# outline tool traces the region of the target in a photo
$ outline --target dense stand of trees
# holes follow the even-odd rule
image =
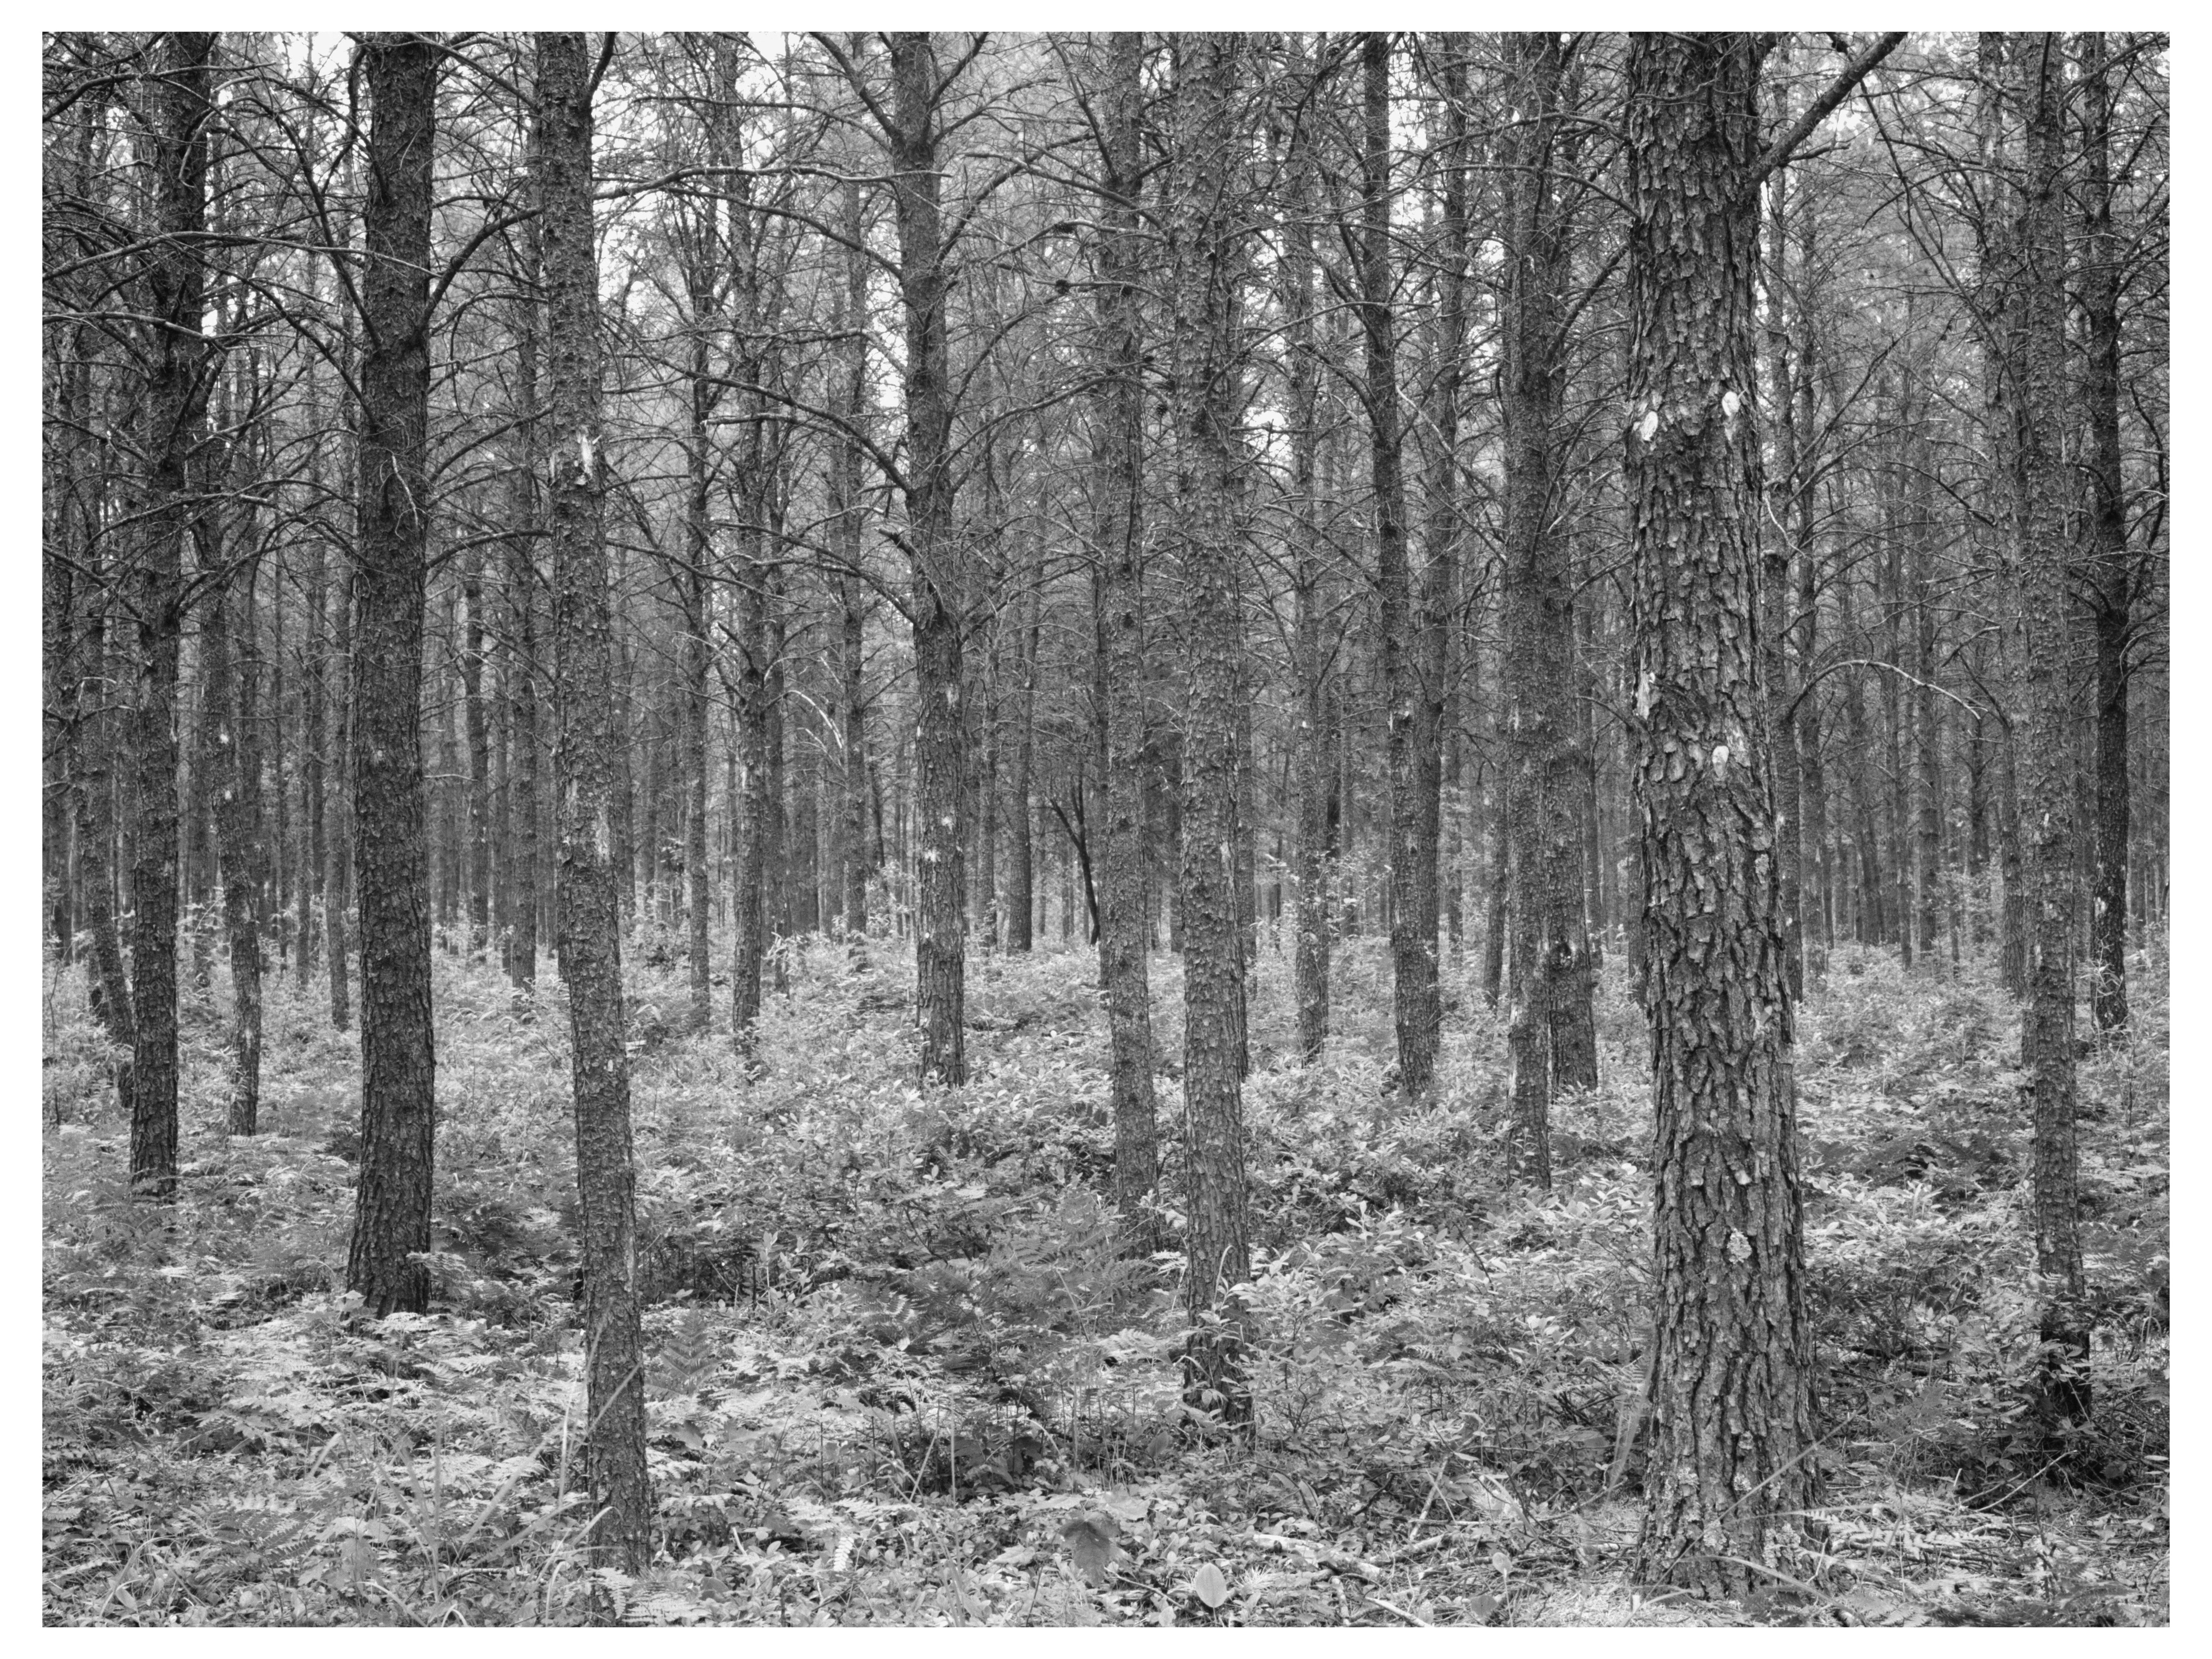
[[[2073,1130],[2077,983],[2098,1034],[2125,1033],[2131,945],[2166,909],[2166,85],[2163,36],[2094,33],[1910,36],[1477,34],[588,36],[61,33],[45,41],[44,916],[116,1042],[134,1188],[157,1204],[176,1191],[179,1001],[227,996],[233,1133],[254,1133],[265,976],[325,981],[332,1023],[361,1024],[362,1155],[348,1281],[372,1314],[424,1309],[436,1139],[434,956],[495,957],[526,1010],[550,939],[570,1008],[599,1547],[634,1566],[647,1543],[623,955],[683,961],[690,1025],[745,1052],[799,935],[911,951],[918,1078],[963,1084],[965,968],[974,954],[1096,945],[1108,1018],[1119,1212],[1128,1249],[1184,1241],[1193,1400],[1237,1425],[1252,1413],[1236,1286],[1249,1275],[1240,1091],[1254,1066],[1326,1053],[1336,941],[1388,938],[1399,1098],[1433,1094],[1462,985],[1506,1009],[1510,1170],[1547,1186],[1553,1103],[1601,1082],[1591,998],[1604,955],[1626,952],[1650,1024],[1657,1153],[1647,1576],[1734,1589],[1813,1492],[1814,1425],[1790,1062],[1792,1009],[1850,942],[1940,978],[1988,951],[2021,997],[2051,1428],[2089,1412]],[[1296,987],[1296,1054],[1257,1051],[1244,1012],[1257,959],[1279,951]],[[1166,1121],[1151,957],[1182,955],[1181,1117]]]

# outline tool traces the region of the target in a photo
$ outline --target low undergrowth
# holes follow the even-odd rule
[[[1177,1257],[1126,1261],[1113,1249],[1103,1026],[1087,952],[979,959],[969,971],[971,1085],[953,1094],[914,1087],[909,961],[887,945],[793,948],[749,1068],[721,1034],[680,1035],[684,990],[672,967],[631,969],[640,1224],[659,1553],[641,1580],[596,1578],[580,1555],[582,1396],[564,1008],[556,980],[520,1006],[493,969],[441,956],[437,969],[440,1157],[433,1311],[365,1322],[342,1289],[356,1148],[357,1042],[330,1028],[325,986],[270,982],[261,1136],[224,1137],[222,979],[185,1008],[183,1193],[167,1218],[125,1201],[127,1133],[80,970],[50,971],[45,994],[44,1611],[55,1625],[574,1623],[597,1591],[635,1623],[1179,1624],[2161,1622],[2165,1606],[2167,1286],[2166,1030],[2162,958],[2137,971],[2134,1035],[2081,1064],[2083,1201],[2095,1330],[2094,1426],[2054,1458],[2022,1419],[2036,1351],[2015,1011],[1977,962],[1936,981],[1862,951],[1842,954],[1801,1013],[1799,1056],[1826,1502],[1787,1577],[1747,1607],[1640,1599],[1625,1578],[1638,1516],[1649,1099],[1640,1022],[1617,963],[1607,966],[1598,1009],[1605,1086],[1557,1106],[1555,1190],[1536,1198],[1499,1183],[1504,1031],[1456,964],[1437,1098],[1412,1109],[1389,1090],[1387,967],[1375,940],[1340,957],[1337,1039],[1316,1065],[1295,1066],[1285,959],[1261,952],[1245,1112],[1253,1186],[1255,1438],[1224,1443],[1182,1405]],[[1156,959],[1164,1130],[1177,1122],[1178,964]],[[1172,1230],[1181,1173],[1169,1133],[1164,1218]]]

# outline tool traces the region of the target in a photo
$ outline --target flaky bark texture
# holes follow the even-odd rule
[[[1752,341],[1758,205],[1745,180],[1759,138],[1754,98],[1760,51],[1749,35],[1634,35],[1628,49],[1632,335],[1626,448],[1633,535],[1638,803],[1646,868],[1646,1001],[1652,1036],[1656,1173],[1652,1439],[1638,1577],[1740,1595],[1811,1497],[1813,1437],[1794,1089],[1759,634],[1758,474]]]
[[[927,33],[890,35],[893,119],[887,131],[893,167],[900,284],[905,314],[906,499],[910,559],[910,602],[919,710],[915,747],[916,888],[915,916],[921,1072],[924,1079],[951,1085],[964,1084],[964,842],[962,801],[966,742],[961,703],[965,569],[953,522],[955,482],[950,460],[951,398],[941,218],[936,53]]]
[[[2028,1073],[2034,1139],[2033,1204],[2046,1364],[2041,1403],[2049,1427],[2086,1418],[2090,1406],[2085,1367],[2088,1348],[2077,1188],[2074,940],[2077,884],[2073,746],[2077,632],[2071,621],[2068,520],[2075,487],[2063,465],[2066,425],[2074,418],[2068,372],[2063,125],[2064,63],[2056,33],[2016,35],[2009,52],[2026,125],[2025,200],[2014,304],[2008,314],[2015,383],[2021,387],[2020,433],[2025,511],[2016,579],[2021,641],[2017,768],[2027,908],[2023,1063]]]
[[[1379,650],[1388,720],[1386,744],[1391,804],[1389,877],[1394,1019],[1401,1084],[1408,1100],[1423,1099],[1431,1089],[1443,1016],[1437,960],[1438,915],[1433,811],[1425,811],[1424,789],[1433,798],[1437,728],[1418,660],[1407,544],[1394,309],[1391,306],[1389,35],[1377,31],[1363,39],[1364,143],[1360,276],[1371,476],[1376,522]]]
[[[592,123],[586,36],[562,32],[538,36],[537,64],[550,395],[548,428],[556,698],[556,786],[559,805],[558,946],[569,1003],[585,1318],[588,1416],[587,1463],[595,1517],[588,1533],[599,1562],[638,1575],[650,1559],[652,1502],[647,1474],[644,1386],[635,1263],[635,1179],[619,945],[621,928],[613,811],[616,731],[607,561],[604,541],[599,322],[591,203]]]
[[[179,1061],[176,967],[180,846],[178,778],[177,686],[184,605],[183,545],[191,529],[191,466],[202,436],[205,404],[203,266],[193,240],[205,226],[210,69],[216,36],[172,32],[163,40],[162,74],[149,83],[147,117],[155,239],[147,260],[147,295],[154,325],[149,331],[143,443],[149,462],[144,535],[129,593],[140,647],[140,681],[131,732],[137,817],[131,874],[133,1043],[130,1172],[133,1194],[167,1201],[174,1197],[177,1169]]]
[[[1241,1305],[1222,1293],[1250,1276],[1239,1060],[1243,986],[1234,854],[1237,777],[1236,708],[1242,629],[1237,599],[1237,534],[1232,510],[1239,462],[1236,307],[1243,253],[1232,225],[1243,210],[1231,200],[1231,100],[1240,38],[1222,33],[1176,36],[1175,331],[1172,344],[1176,484],[1185,597],[1186,701],[1182,797],[1182,893],[1186,984],[1187,1297],[1194,1321],[1188,1372],[1194,1401],[1235,1425],[1250,1421]]]
[[[2081,277],[2087,348],[2082,394],[2087,405],[2091,490],[2089,580],[2095,642],[2095,826],[2090,928],[2093,1018],[2099,1031],[2116,1031],[2127,1024],[2126,933],[2130,803],[2127,761],[2129,726],[2129,655],[2133,573],[2129,555],[2118,409],[2122,374],[2120,281],[2127,249],[2113,226],[2110,149],[2113,100],[2104,33],[2091,31],[2079,37],[2084,141],[2085,261]]]
[[[1549,1186],[1548,1103],[1558,1087],[1594,1087],[1597,1082],[1590,957],[1583,907],[1582,802],[1589,787],[1589,759],[1576,712],[1571,556],[1561,527],[1561,408],[1565,392],[1563,289],[1568,263],[1552,172],[1563,65],[1559,37],[1550,33],[1507,36],[1520,118],[1510,140],[1511,173],[1503,411],[1505,427],[1505,677],[1507,750],[1506,830],[1512,844],[1512,981],[1509,1041],[1513,1064],[1510,1165],[1516,1177],[1540,1188]]]
[[[1296,541],[1293,662],[1301,702],[1297,750],[1297,832],[1294,969],[1299,1054],[1308,1063],[1321,1058],[1328,1036],[1334,875],[1330,810],[1335,769],[1330,741],[1334,675],[1322,641],[1328,567],[1317,486],[1318,360],[1314,337],[1316,263],[1311,224],[1317,194],[1313,121],[1300,121],[1290,131],[1285,161],[1288,193],[1278,270],[1279,301],[1285,316],[1291,478]],[[1301,33],[1285,37],[1291,73],[1302,85],[1311,73]]]
[[[425,789],[419,731],[429,484],[426,448],[428,383],[428,270],[437,48],[422,37],[386,34],[364,40],[362,51],[371,107],[363,269],[356,629],[353,668],[356,868],[362,946],[362,1145],[346,1282],[375,1316],[427,1309],[428,1270],[415,1255],[430,1250],[434,1098]]]
[[[1128,1249],[1146,1254],[1157,1242],[1147,1210],[1158,1175],[1147,961],[1148,934],[1142,756],[1145,746],[1141,484],[1142,349],[1137,310],[1146,253],[1137,230],[1143,37],[1123,33],[1106,37],[1099,52],[1103,116],[1099,312],[1102,372],[1094,459],[1106,768],[1101,958],[1109,1021],[1117,1206]]]

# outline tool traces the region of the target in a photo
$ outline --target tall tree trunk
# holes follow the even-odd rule
[[[710,924],[713,888],[707,833],[711,708],[709,684],[713,603],[711,503],[711,419],[716,398],[711,378],[710,335],[714,285],[702,250],[691,266],[690,425],[686,449],[685,566],[678,580],[684,606],[684,636],[682,643],[683,757],[680,769],[684,793],[684,866],[687,885],[687,957],[690,987],[690,1023],[693,1031],[705,1033],[712,1023]]]
[[[301,670],[301,763],[300,772],[305,837],[298,896],[299,947],[295,961],[299,991],[304,997],[322,941],[318,915],[325,899],[328,854],[326,805],[329,773],[326,617],[328,602],[330,548],[319,529],[308,533],[308,567],[304,588],[306,605]],[[319,434],[311,453],[311,485],[321,495],[322,444]],[[319,423],[312,411],[310,423]]]
[[[1461,536],[1458,439],[1467,323],[1466,276],[1468,256],[1468,169],[1470,162],[1467,76],[1469,40],[1456,33],[1443,37],[1440,91],[1444,98],[1436,364],[1431,399],[1435,444],[1426,487],[1426,567],[1423,579],[1420,624],[1423,717],[1433,725],[1419,747],[1422,845],[1432,848],[1432,882],[1455,960],[1462,943],[1461,878],[1457,829],[1461,761],[1457,731]]]
[[[2091,895],[2092,1016],[2099,1031],[2116,1031],[2127,1024],[2126,939],[2130,804],[2128,772],[2130,644],[2132,572],[2128,544],[2118,409],[2122,374],[2122,329],[2118,301],[2125,246],[2113,227],[2110,149],[2113,104],[2104,33],[2092,30],[2080,36],[2081,86],[2083,101],[2085,231],[2081,277],[2087,352],[2083,396],[2087,404],[2091,489],[2089,587],[2094,596],[2095,777],[2094,871]]]
[[[1312,227],[1317,197],[1313,122],[1294,123],[1284,159],[1289,190],[1284,220],[1279,302],[1287,320],[1288,414],[1296,542],[1293,664],[1301,708],[1296,750],[1298,791],[1297,866],[1294,981],[1300,1057],[1308,1064],[1321,1059],[1328,1035],[1334,876],[1330,812],[1336,769],[1330,740],[1334,678],[1321,634],[1328,600],[1318,470],[1319,360],[1315,338],[1315,261]],[[1305,82],[1311,73],[1302,33],[1285,37],[1295,84]]]
[[[1105,772],[1101,959],[1109,1022],[1111,1089],[1115,1133],[1115,1195],[1126,1249],[1147,1255],[1158,1240],[1146,1206],[1153,1198],[1158,1170],[1147,957],[1148,928],[1144,826],[1145,679],[1141,422],[1143,343],[1139,332],[1139,296],[1147,250],[1139,231],[1143,36],[1125,32],[1106,37],[1097,55],[1103,118],[1098,301],[1102,358],[1094,468]]]
[[[1759,635],[1753,289],[1758,258],[1756,90],[1761,49],[1748,34],[1632,34],[1628,54],[1632,331],[1627,462],[1633,509],[1638,798],[1644,833],[1656,1177],[1651,1454],[1637,1576],[1739,1596],[1813,1497],[1813,1433],[1794,1085]]]
[[[875,861],[869,857],[866,817],[868,799],[864,680],[864,633],[866,592],[858,575],[862,554],[864,450],[860,440],[869,402],[867,382],[867,275],[860,182],[852,178],[841,191],[842,227],[847,243],[839,300],[841,325],[845,333],[839,386],[844,416],[852,431],[835,446],[833,477],[838,546],[845,568],[836,580],[841,611],[839,665],[842,728],[841,795],[845,852],[843,925],[849,937],[864,946],[868,927],[867,876]]]
[[[1942,808],[1939,762],[1940,729],[1936,677],[1939,668],[1934,562],[1934,456],[1923,442],[1911,488],[1915,522],[1911,543],[1911,609],[1914,681],[1911,690],[1915,817],[1914,832],[1917,914],[1915,922],[1919,950],[1932,971],[1940,973],[1939,924],[1942,895],[1941,845]]]
[[[349,933],[348,918],[352,870],[351,794],[353,736],[353,700],[349,689],[329,699],[330,762],[326,770],[327,863],[324,878],[325,932],[329,972],[330,1012],[333,1028],[343,1032],[351,1023],[351,994],[349,973]],[[351,684],[356,560],[340,551],[337,578],[331,586],[332,641],[329,659],[331,673],[345,676],[346,687]]]
[[[2072,404],[2067,372],[2067,295],[2063,110],[2066,76],[2057,34],[2043,32],[2015,36],[2010,53],[2026,122],[2026,176],[2017,286],[2008,319],[2020,398],[2021,471],[2026,483],[2024,529],[2015,583],[2021,639],[2019,792],[2028,921],[2022,1063],[2028,1073],[2034,1139],[2033,1210],[2045,1358],[2041,1408],[2052,1431],[2089,1415],[2088,1340],[2077,1190],[2074,959],[2076,893],[2073,744],[2077,630],[2071,625],[2067,530],[2073,487],[2061,464]]]
[[[507,971],[514,990],[525,1001],[534,996],[540,927],[541,858],[540,745],[538,696],[538,539],[544,532],[539,483],[546,465],[538,382],[539,305],[532,295],[541,281],[538,222],[533,217],[519,228],[516,282],[521,294],[510,306],[514,363],[513,395],[518,427],[518,465],[507,474],[512,533],[505,544],[505,574],[509,617],[509,812],[513,846],[509,934],[506,945]],[[534,179],[525,179],[522,191],[527,202],[538,197]],[[538,167],[533,150],[527,164]]]
[[[652,1500],[647,1470],[645,1390],[636,1274],[635,1178],[620,953],[621,924],[614,827],[617,743],[609,580],[603,521],[605,489],[597,265],[592,226],[592,117],[589,65],[582,33],[555,33],[538,36],[538,94],[543,197],[543,262],[549,309],[550,493],[549,522],[553,556],[556,792],[560,804],[558,950],[569,1001],[586,1354],[587,1463],[594,1516],[586,1533],[600,1563],[638,1576],[651,1553]]]
[[[918,700],[915,795],[919,846],[915,913],[917,1002],[922,1078],[950,1085],[964,1084],[964,862],[961,801],[965,742],[960,700],[967,574],[955,530],[951,439],[951,400],[946,311],[949,289],[940,217],[939,85],[933,43],[927,33],[903,33],[889,36],[893,112],[890,138],[906,338],[904,395],[907,424],[907,502],[911,559],[910,599]]]
[[[137,817],[131,888],[136,911],[132,945],[133,1053],[130,1173],[133,1194],[166,1202],[174,1198],[177,1176],[179,1054],[176,970],[179,861],[177,689],[184,610],[183,549],[198,509],[190,500],[194,459],[202,440],[206,395],[203,265],[195,242],[205,227],[212,33],[171,33],[163,38],[162,71],[147,88],[155,237],[147,267],[149,313],[143,441],[151,468],[146,492],[146,530],[130,593],[137,623],[141,678],[132,732]]]
[[[1021,653],[1023,683],[1020,702],[1019,732],[1013,775],[1011,780],[1006,920],[1008,952],[1030,952],[1034,945],[1035,866],[1036,854],[1032,830],[1038,653],[1042,629],[1042,584],[1033,580],[1027,606]],[[1141,794],[1144,781],[1140,775],[1137,786]]]
[[[1590,760],[1577,720],[1571,550],[1560,523],[1565,483],[1559,433],[1565,389],[1562,327],[1568,259],[1553,180],[1564,60],[1558,34],[1508,35],[1522,119],[1513,132],[1504,410],[1506,433],[1506,647],[1504,657],[1508,761],[1506,829],[1512,848],[1512,1127],[1508,1159],[1517,1176],[1540,1187],[1549,1186],[1548,1103],[1555,1088],[1596,1085],[1590,956],[1583,898],[1582,805]]]
[[[1360,295],[1377,547],[1379,633],[1391,806],[1389,881],[1395,1030],[1401,1084],[1408,1100],[1424,1099],[1431,1089],[1441,1029],[1434,841],[1424,836],[1423,783],[1433,760],[1436,731],[1415,653],[1414,620],[1407,553],[1395,319],[1391,305],[1389,34],[1373,31],[1363,39],[1364,137]]]
[[[420,728],[428,501],[429,258],[437,47],[424,37],[386,34],[364,39],[361,50],[371,103],[363,273],[359,458],[359,551],[353,679],[356,860],[361,933],[362,1116],[361,1163],[346,1282],[374,1316],[427,1310],[430,1279],[419,1255],[429,1251],[435,1118],[425,792]]]
[[[1243,988],[1233,854],[1237,782],[1236,708],[1243,629],[1237,600],[1238,548],[1232,507],[1240,464],[1237,307],[1243,253],[1229,167],[1240,38],[1224,33],[1176,36],[1175,331],[1172,342],[1176,483],[1185,590],[1186,734],[1182,760],[1182,902],[1185,939],[1188,1303],[1193,1316],[1188,1391],[1194,1404],[1239,1428],[1251,1422],[1252,1403],[1243,1362],[1244,1313],[1231,1290],[1249,1278],[1248,1203],[1237,1052]]]

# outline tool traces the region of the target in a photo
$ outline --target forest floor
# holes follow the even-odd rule
[[[1379,941],[1352,939],[1338,957],[1334,1040],[1321,1064],[1295,1066],[1286,958],[1261,952],[1244,1129],[1253,1188],[1257,1437],[1226,1443],[1188,1419],[1179,1399],[1176,1257],[1128,1263],[1113,1253],[1103,1023],[1088,951],[969,960],[970,1085],[952,1094],[914,1086],[910,955],[817,944],[796,951],[762,1022],[760,1076],[748,1078],[726,1036],[683,1036],[680,968],[631,969],[639,1215],[659,1553],[645,1578],[598,1583],[578,1556],[582,1392],[565,1003],[549,966],[533,1010],[517,1009],[495,969],[438,957],[437,1297],[428,1316],[360,1321],[341,1290],[356,1170],[358,1042],[330,1026],[325,987],[270,986],[260,1137],[223,1135],[225,974],[185,1009],[183,1189],[169,1225],[125,1197],[128,1139],[80,972],[47,972],[44,1105],[44,1612],[51,1625],[574,1624],[596,1593],[641,1624],[1654,1625],[2163,1624],[2167,1617],[2168,1029],[2163,947],[2137,959],[2133,1036],[2081,1062],[2081,1193],[2095,1332],[2093,1427],[2055,1460],[2024,1418],[2024,1383],[2036,1359],[2016,1012],[1982,963],[1908,977],[1890,955],[1844,951],[1800,1013],[1798,1050],[1825,1498],[1808,1539],[1748,1603],[1692,1601],[1634,1590],[1649,1095],[1642,1022],[1613,963],[1599,999],[1604,1087],[1555,1109],[1555,1188],[1533,1198],[1498,1181],[1504,1030],[1455,963],[1438,1103],[1416,1110],[1386,1094],[1389,987]],[[1179,1120],[1180,966],[1153,960],[1164,1130]],[[1168,1132],[1166,1192],[1181,1190],[1176,1135]]]

